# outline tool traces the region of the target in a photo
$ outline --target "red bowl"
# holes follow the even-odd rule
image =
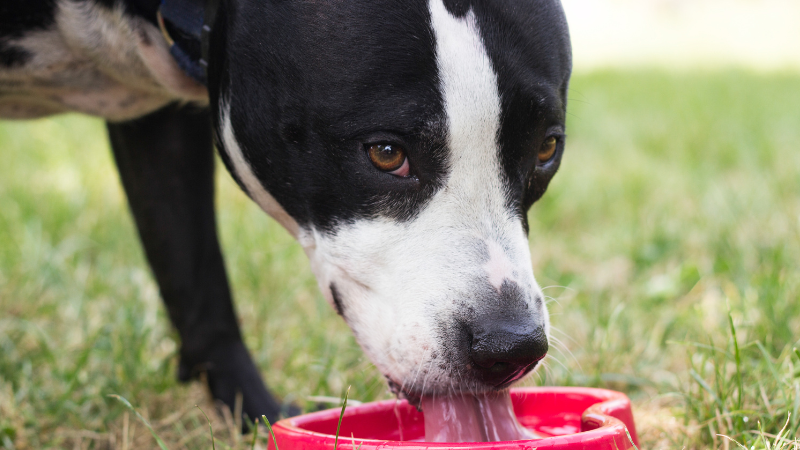
[[[354,450],[361,446],[361,450],[477,449],[488,450],[510,449],[521,450],[547,449],[570,450],[624,450],[639,446],[629,399],[623,393],[603,389],[570,387],[512,388],[511,395],[514,411],[522,425],[546,437],[538,439],[498,442],[464,443],[424,443],[424,415],[405,401],[389,400],[348,407],[343,417],[337,450]],[[275,437],[281,450],[329,450],[333,447],[340,409],[331,409],[278,421],[274,426]],[[274,450],[274,443],[270,440],[268,448]]]

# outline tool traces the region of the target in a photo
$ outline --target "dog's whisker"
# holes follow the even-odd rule
[[[462,374],[463,373],[459,370],[453,370],[452,365],[453,365],[451,362],[451,369],[450,367],[451,372],[455,372],[455,374],[458,378],[458,382],[460,386],[464,386],[466,383],[465,384]],[[453,392],[453,395],[457,394],[457,391],[456,386],[452,386],[452,380],[451,383],[452,388]],[[466,389],[471,390],[468,385]]]
[[[541,287],[542,292],[543,291],[549,289],[559,288],[570,291],[577,292],[577,290],[568,286],[558,285],[550,285],[548,286]]]
[[[559,364],[567,373],[571,373],[573,371],[561,361],[559,359],[550,355],[544,360],[548,361],[552,360]]]
[[[552,332],[553,331],[560,333],[561,335],[565,337],[574,344],[578,345],[578,342],[568,334],[559,328],[552,325],[550,327],[551,333],[550,338],[553,339]]]
[[[416,385],[416,381],[431,352],[430,350],[425,352],[420,360],[410,386],[408,386],[409,389],[414,389],[415,385]],[[404,380],[400,388],[401,392],[405,392],[406,386],[406,380]]]
[[[545,301],[545,305],[549,305],[553,303],[555,303],[561,306],[561,304],[557,298],[545,295],[544,297]]]
[[[537,385],[542,385],[545,381],[546,376],[543,376],[542,373],[543,371],[546,375],[550,375],[550,370],[549,366],[548,366],[542,362],[539,367],[541,367],[541,369],[535,370],[533,373],[533,377],[534,375],[537,379]]]
[[[559,340],[553,337],[553,343],[556,344],[552,347],[564,357],[568,357],[574,361],[580,368],[580,363],[575,356],[571,350]],[[551,354],[551,358],[556,356]]]
[[[430,370],[427,370],[423,379],[423,381],[422,388],[420,392],[423,394],[426,392],[425,390],[427,383],[428,380],[430,376],[431,375]]]

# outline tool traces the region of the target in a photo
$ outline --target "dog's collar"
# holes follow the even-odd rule
[[[219,7],[219,0],[162,0],[156,15],[158,25],[161,31],[170,47],[170,53],[184,72],[202,84],[207,84],[207,75],[210,33]]]

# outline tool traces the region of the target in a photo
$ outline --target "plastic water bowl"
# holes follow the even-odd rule
[[[545,438],[502,442],[461,443],[424,443],[424,415],[405,401],[392,400],[369,403],[347,408],[342,421],[337,450],[356,450],[360,445],[362,450],[478,449],[487,450],[511,449],[520,450],[548,449],[569,450],[626,450],[639,445],[629,399],[622,393],[604,389],[565,387],[511,389],[511,396],[515,414],[522,425]],[[278,421],[273,427],[279,450],[329,450],[333,448],[340,409],[331,409]],[[270,440],[269,449],[274,450],[274,442]]]

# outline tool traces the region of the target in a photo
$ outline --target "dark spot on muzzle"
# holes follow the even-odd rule
[[[334,306],[336,311],[338,315],[344,317],[344,312],[343,307],[340,296],[336,288],[334,283],[329,284],[329,289],[331,290]]]

